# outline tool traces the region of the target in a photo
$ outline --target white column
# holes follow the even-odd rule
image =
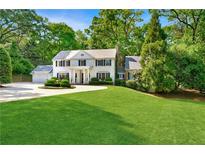
[[[87,79],[89,85],[90,78],[89,80],[89,75],[90,71],[89,73],[89,67],[87,70],[87,77],[88,81]]]
[[[83,79],[83,84],[85,84],[85,81],[86,80],[85,76],[86,78],[85,73],[85,69],[83,69],[83,77],[84,81]]]
[[[73,70],[73,84],[75,84],[75,70]]]

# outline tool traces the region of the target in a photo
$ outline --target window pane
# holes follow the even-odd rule
[[[103,66],[103,60],[97,60],[97,66]]]
[[[110,59],[106,59],[105,62],[105,66],[111,66],[111,60]]]

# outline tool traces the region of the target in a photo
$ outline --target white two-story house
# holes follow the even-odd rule
[[[91,78],[95,77],[99,79],[112,78],[113,82],[115,79],[115,74],[116,54],[117,53],[116,49],[94,49],[92,50],[78,50],[62,51],[60,52],[52,59],[53,63],[53,76],[59,78],[67,78],[69,79],[71,84],[88,84],[91,79]]]

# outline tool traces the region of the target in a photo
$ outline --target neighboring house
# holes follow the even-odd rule
[[[53,75],[53,66],[51,65],[39,65],[31,72],[32,76],[32,82],[37,83],[43,83],[47,80],[51,78]]]
[[[115,79],[115,74],[116,56],[117,50],[115,49],[93,49],[91,50],[78,50],[62,51],[60,52],[52,59],[53,63],[53,76],[59,78],[67,78],[69,79],[71,84],[88,84],[91,79],[95,77],[102,80],[108,78],[112,78],[113,82]]]
[[[140,62],[141,58],[140,56],[126,56],[125,59],[125,80],[132,80],[136,77],[134,77],[137,72],[142,69]]]

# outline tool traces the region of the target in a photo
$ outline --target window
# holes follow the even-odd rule
[[[105,59],[104,62],[105,66],[111,66],[111,60],[109,59]]]
[[[86,66],[86,60],[79,60],[79,65],[77,66]]]
[[[119,79],[124,79],[124,73],[118,73]]]
[[[58,63],[56,60],[56,68],[58,64]]]
[[[96,66],[111,66],[111,59],[103,59],[101,60],[96,60]]]
[[[62,66],[60,67],[65,66],[65,61],[63,60],[64,61],[59,61],[59,66]]]
[[[70,66],[70,60],[67,60],[66,62],[66,66]]]
[[[110,78],[110,73],[108,72],[104,73],[97,73],[97,78],[101,80],[103,80],[107,78]]]
[[[96,60],[96,66],[103,66],[104,61],[102,60]]]
[[[62,79],[69,79],[69,73],[57,73],[57,78]]]

